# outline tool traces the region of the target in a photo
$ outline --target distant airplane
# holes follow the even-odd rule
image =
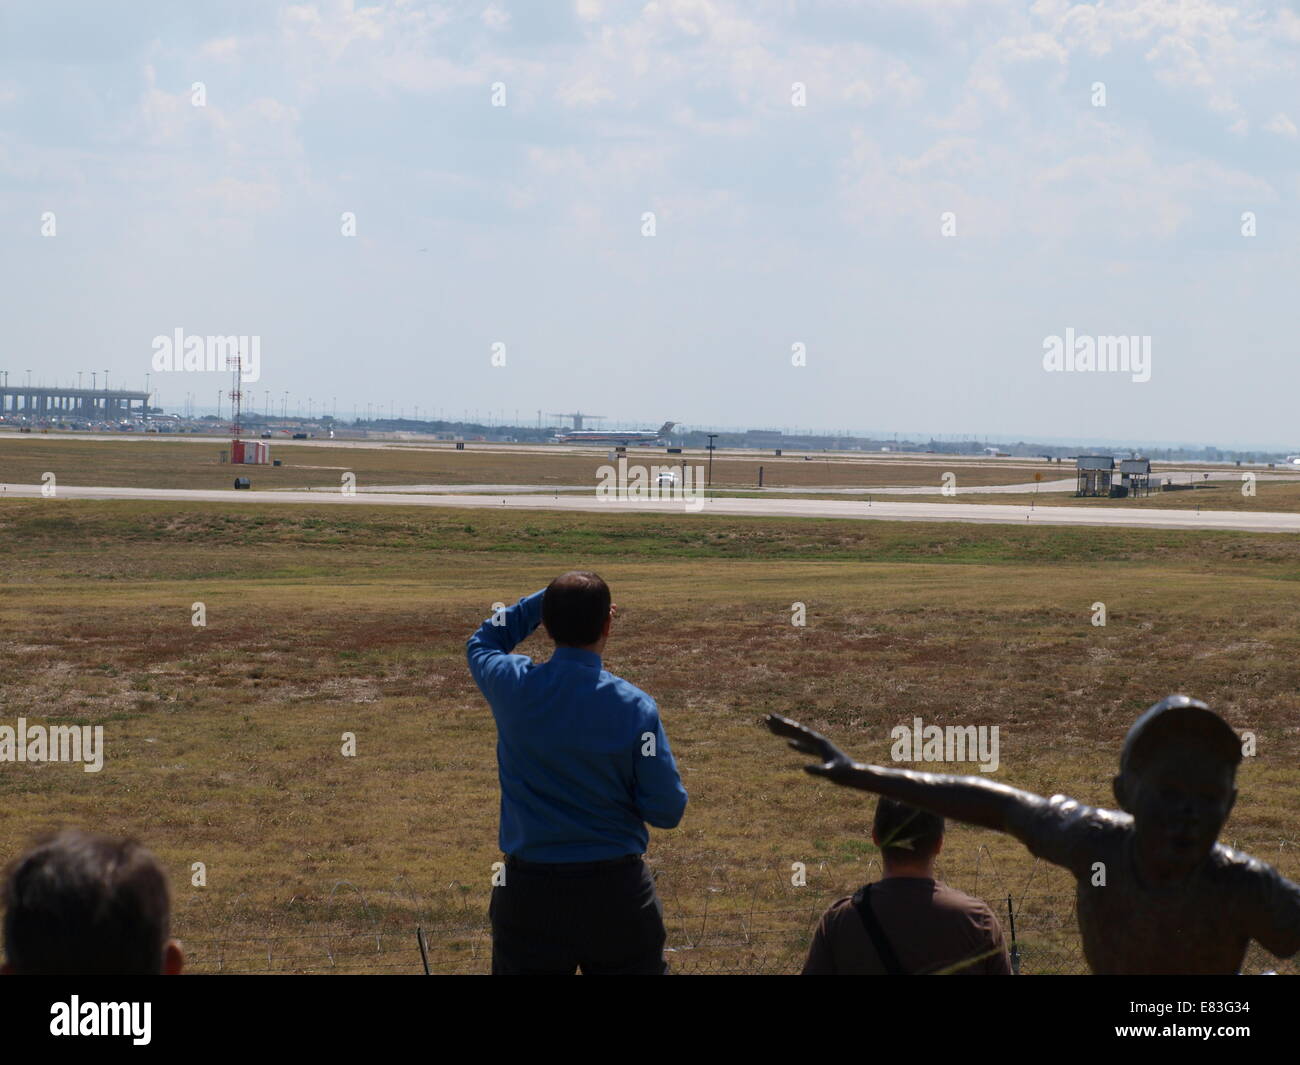
[[[555,440],[562,443],[608,443],[625,445],[640,443],[651,444],[660,440],[670,432],[676,423],[668,420],[658,431],[618,430],[613,429],[597,430],[570,430],[556,434]]]

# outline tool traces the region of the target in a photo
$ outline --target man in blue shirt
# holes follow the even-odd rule
[[[601,658],[615,614],[607,584],[593,572],[571,572],[485,621],[466,644],[469,669],[492,710],[499,734],[497,751],[501,796],[499,843],[506,857],[504,883],[494,886],[491,904],[494,973],[639,974],[664,972],[662,908],[642,856],[648,846],[647,824],[667,829],[678,825],[688,801],[653,698],[603,668]],[[537,665],[528,657],[510,652],[542,623],[557,646],[549,661]]]

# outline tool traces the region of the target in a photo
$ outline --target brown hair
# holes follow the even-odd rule
[[[37,975],[142,975],[162,973],[164,948],[169,938],[170,905],[165,873],[156,858],[135,839],[119,839],[72,829],[40,838],[34,846],[10,865],[3,888],[5,953],[15,973]]]
[[[877,803],[873,828],[884,858],[888,860],[916,861],[936,854],[945,832],[945,822],[941,816],[903,803],[897,800],[882,796]]]
[[[558,646],[585,647],[599,640],[610,609],[611,595],[608,587],[602,578],[593,572],[583,571],[572,571],[555,578],[546,589],[542,604],[542,620],[548,633]]]

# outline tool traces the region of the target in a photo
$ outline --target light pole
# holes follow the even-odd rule
[[[221,410],[222,398],[224,390],[219,389],[218,392],[217,419],[221,421]]]
[[[707,480],[706,488],[711,488],[711,482],[713,454],[715,448],[714,441],[719,434],[715,433],[707,433],[708,441],[708,446],[709,456]]]

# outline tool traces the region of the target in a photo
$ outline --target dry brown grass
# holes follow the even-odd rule
[[[338,487],[342,473],[354,473],[359,487],[419,484],[475,484],[597,485],[597,469],[608,462],[606,450],[586,448],[527,450],[507,445],[466,444],[466,451],[456,451],[453,444],[354,446],[272,441],[271,455],[283,462],[283,467],[234,468],[220,463],[220,452],[229,449],[229,440],[128,436],[110,440],[87,440],[68,435],[29,435],[0,432],[0,482],[38,484],[44,472],[54,472],[60,484],[129,487],[213,489],[229,487],[235,473],[252,476],[255,490]],[[943,472],[957,464],[963,485],[1027,483],[1043,464],[921,456],[900,458],[851,453],[806,457],[718,453],[713,462],[713,484],[718,487],[756,487],[761,465],[767,486],[822,486],[837,487],[939,484]],[[669,465],[682,459],[659,448],[628,448],[628,463]],[[693,452],[684,456],[691,464],[707,464],[707,453]]]
[[[67,823],[142,835],[167,863],[176,894],[176,925],[198,969],[417,969],[413,928],[428,926],[438,969],[476,971],[485,967],[484,914],[497,841],[493,723],[463,664],[463,640],[498,598],[511,602],[572,565],[594,565],[612,582],[621,617],[606,664],[657,697],[692,800],[681,828],[652,834],[651,854],[670,915],[678,968],[778,968],[796,964],[816,912],[874,874],[869,798],[810,779],[760,723],[774,709],[827,731],[860,759],[887,759],[890,727],[920,715],[927,723],[998,724],[1004,782],[1105,804],[1122,734],[1143,706],[1174,689],[1200,696],[1260,739],[1260,757],[1246,762],[1227,838],[1300,878],[1297,824],[1300,550],[1289,538],[1116,531],[1123,562],[1074,531],[892,525],[845,540],[844,522],[705,522],[694,526],[626,514],[592,523],[567,515],[502,515],[489,526],[477,512],[359,511],[342,518],[298,507],[254,527],[255,506],[234,515],[219,506],[34,502],[0,504],[0,652],[7,723],[15,717],[105,724],[108,755],[99,775],[64,765],[0,765],[0,854],[14,854],[36,829]],[[1076,950],[1066,873],[1033,863],[1021,847],[992,833],[952,826],[941,875],[991,900],[1022,899],[1018,928],[1040,972]],[[793,861],[808,864],[808,887],[790,886]],[[190,864],[206,863],[208,887],[190,886]],[[807,628],[790,626],[793,602],[808,604]],[[206,603],[208,627],[190,626],[192,602]],[[1107,627],[1090,625],[1092,603],[1107,602]],[[356,733],[358,757],[340,756],[341,735]],[[520,651],[546,656],[546,640],[536,635]]]

